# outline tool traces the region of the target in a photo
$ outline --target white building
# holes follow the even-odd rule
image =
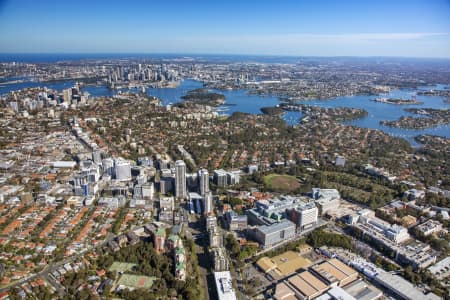
[[[184,161],[180,160],[179,160],[175,162],[175,196],[180,199],[184,199],[187,197],[186,178],[186,165]]]
[[[208,170],[204,169],[200,169],[198,173],[199,183],[199,190],[201,195],[203,196],[207,193],[209,192],[209,175]]]
[[[227,173],[225,170],[221,169],[219,170],[215,170],[214,173],[214,180],[216,185],[220,187],[222,187],[226,186],[228,181],[227,177]]]
[[[315,205],[315,204],[311,202],[297,207],[296,207],[294,213],[293,211],[293,215],[297,214],[297,218],[293,217],[292,220],[297,222],[296,223],[297,227],[300,229],[305,229],[310,227],[318,221],[318,209]]]
[[[232,286],[231,272],[227,271],[223,271],[221,272],[214,272],[214,276],[216,285],[217,295],[218,300],[237,300],[237,298],[234,290]]]
[[[442,230],[442,224],[438,221],[432,220],[434,219],[430,219],[425,222],[417,226],[416,229],[420,232],[425,236],[428,236],[434,233],[436,233]]]
[[[209,214],[213,212],[213,197],[211,192],[207,192],[203,197],[204,205],[204,212],[205,214]]]
[[[114,168],[115,178],[120,181],[127,181],[131,180],[131,167],[130,162],[121,158],[119,158],[115,160],[115,164]]]
[[[103,173],[108,175],[112,177],[114,173],[114,160],[111,158],[106,158],[102,160],[102,167]]]

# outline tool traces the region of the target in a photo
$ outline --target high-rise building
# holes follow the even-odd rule
[[[211,192],[207,192],[203,197],[204,205],[204,213],[207,215],[213,212],[213,197]]]
[[[180,160],[179,160],[175,162],[175,196],[180,199],[184,199],[187,197],[186,178],[186,165],[184,161]]]
[[[70,89],[67,89],[63,90],[63,101],[66,103],[70,103],[72,98],[72,89],[68,88]]]
[[[205,194],[209,192],[209,175],[208,170],[204,169],[200,169],[199,172],[198,179],[199,177],[199,185],[200,195],[204,196]]]
[[[215,226],[217,227],[212,227],[212,229],[208,232],[209,236],[209,239],[210,247],[222,247],[223,245],[223,237],[220,231],[219,227]]]
[[[94,150],[92,153],[92,159],[96,164],[100,164],[102,163],[101,152],[100,150]]]
[[[207,216],[206,221],[206,227],[207,231],[209,231],[213,229],[211,228],[217,227],[217,220],[216,216],[212,215],[208,215],[210,216]]]
[[[169,193],[173,193],[173,177],[172,177],[164,176],[166,177],[161,177],[160,180],[159,185],[160,193],[164,195]]]
[[[214,180],[217,186],[222,187],[227,186],[228,181],[227,178],[227,172],[221,169],[219,170],[215,170],[214,173]]]
[[[131,166],[129,162],[123,159],[120,158],[115,161],[115,178],[118,180],[123,181],[127,181],[131,180]]]

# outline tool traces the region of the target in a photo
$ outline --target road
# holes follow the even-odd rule
[[[210,274],[208,272],[211,268],[211,264],[208,252],[205,251],[208,242],[207,235],[204,234],[202,227],[197,220],[196,222],[189,222],[186,228],[186,233],[187,237],[193,238],[196,245],[196,252],[200,274],[202,279],[201,286],[203,290],[208,291],[205,295],[205,299],[208,300],[211,298],[214,299],[214,297],[209,297],[213,295],[213,291],[211,288],[211,278],[207,278]]]

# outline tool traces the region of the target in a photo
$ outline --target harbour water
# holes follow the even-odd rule
[[[375,96],[358,95],[360,96],[347,96],[324,100],[310,100],[298,102],[304,104],[325,107],[348,107],[361,108],[368,111],[368,115],[363,118],[347,122],[347,124],[368,128],[380,129],[389,134],[404,138],[414,144],[414,136],[425,134],[444,136],[450,138],[450,125],[415,130],[389,127],[380,125],[381,120],[395,120],[403,116],[415,116],[407,112],[403,108],[450,108],[450,104],[444,102],[444,98],[437,96],[416,96],[417,100],[424,103],[415,105],[396,105],[371,101]],[[229,115],[236,111],[254,114],[261,113],[260,108],[268,106],[274,106],[280,103],[278,97],[248,94],[246,90],[221,90],[216,92],[224,94],[226,98],[226,104],[219,108],[220,113]],[[147,88],[147,94],[161,99],[164,105],[181,101],[181,97],[190,90],[202,87],[202,82],[188,79],[182,81],[177,88]],[[74,81],[44,83],[29,81],[19,83],[5,84],[0,83],[0,95],[11,91],[29,87],[43,86],[60,91],[74,85]],[[113,96],[118,90],[112,90],[104,86],[86,86],[82,88],[94,97],[103,96]],[[382,96],[386,97],[410,99],[418,91],[414,89],[401,89]],[[287,112],[283,117],[289,125],[297,124],[301,117],[301,112]],[[447,86],[439,85],[431,88],[438,89],[443,89]],[[419,89],[429,89],[432,87],[420,87]]]

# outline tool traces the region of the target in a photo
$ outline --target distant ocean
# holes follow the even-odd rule
[[[282,63],[293,64],[302,62],[338,61],[343,63],[347,61],[350,62],[381,62],[379,61],[407,62],[419,61],[426,62],[443,62],[450,63],[450,59],[414,58],[388,57],[325,57],[303,56],[248,55],[220,54],[185,54],[181,53],[177,54],[151,53],[152,54],[138,53],[0,53],[0,62],[18,62],[41,63],[50,63],[68,61],[117,59],[168,60],[187,60],[191,59],[197,61],[214,62],[218,63],[223,62],[239,62],[272,63]]]

